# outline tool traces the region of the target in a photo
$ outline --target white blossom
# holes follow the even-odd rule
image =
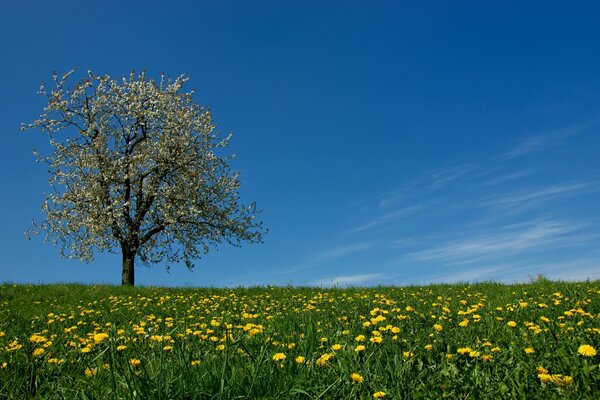
[[[261,223],[254,220],[257,213],[256,205],[244,206],[239,204],[239,175],[231,171],[228,162],[232,156],[219,155],[230,141],[231,134],[222,137],[215,129],[210,111],[194,102],[190,92],[181,91],[188,78],[182,75],[173,81],[162,74],[159,83],[147,78],[145,73],[130,75],[118,81],[107,76],[96,76],[91,71],[71,89],[66,85],[72,70],[61,77],[53,74],[55,87],[50,91],[42,84],[39,92],[49,100],[40,118],[29,124],[22,124],[23,129],[40,129],[48,134],[53,153],[45,157],[35,152],[38,161],[45,161],[49,167],[51,192],[46,194],[42,207],[47,219],[34,225],[31,233],[46,232],[46,240],[61,246],[61,255],[91,261],[95,250],[122,251],[124,265],[130,260],[131,282],[126,282],[124,270],[123,283],[133,284],[133,259],[137,257],[143,262],[152,264],[164,261],[168,263],[184,261],[189,268],[193,267],[192,261],[222,242],[238,245],[243,241],[260,243],[264,231]]]

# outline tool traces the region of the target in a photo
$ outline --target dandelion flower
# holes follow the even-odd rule
[[[531,354],[535,353],[535,349],[531,347],[527,347],[529,348],[525,348],[524,351],[527,354]]]
[[[354,351],[358,353],[363,351],[365,350],[365,346],[363,345],[359,345],[355,347]]]
[[[134,358],[129,360],[129,364],[133,367],[139,367],[137,366],[141,365],[141,361],[138,359]]]
[[[44,354],[45,352],[46,351],[42,348],[36,348],[33,352],[33,356],[40,356]]]
[[[126,349],[128,347],[125,345],[120,345],[116,347],[117,352],[118,351],[122,351]]]
[[[434,330],[438,332],[442,331],[443,329],[442,325],[438,324],[434,324],[433,327]]]
[[[592,357],[596,355],[597,353],[596,349],[593,346],[589,345],[580,345],[578,349],[578,354],[579,354],[585,357]]]
[[[516,327],[517,325],[518,324],[514,321],[508,321],[507,324],[507,326],[512,327]]]
[[[89,377],[94,376],[97,372],[97,368],[86,368],[84,372],[85,376]]]
[[[197,366],[201,363],[200,362],[199,360],[192,360],[190,364],[192,365],[190,366]]]
[[[283,353],[277,353],[272,357],[273,361],[282,361],[286,359],[286,355]]]
[[[110,336],[106,333],[95,333],[93,337],[95,344],[99,344],[100,343],[109,337]]]
[[[295,362],[299,364],[304,364],[306,361],[305,357],[301,356],[299,356],[295,358]]]
[[[380,399],[385,397],[386,395],[386,393],[382,391],[378,391],[373,394],[373,398]]]
[[[356,383],[361,383],[365,380],[364,379],[360,374],[356,373],[352,373],[350,376],[351,380]]]
[[[342,349],[342,345],[340,344],[335,344],[333,345],[332,346],[332,350],[336,351],[340,351],[338,350]]]

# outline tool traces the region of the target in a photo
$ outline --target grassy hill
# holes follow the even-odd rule
[[[0,398],[177,399],[271,399],[440,398],[540,398],[600,398],[599,355],[594,354],[600,347],[600,282],[565,283],[542,280],[531,284],[503,285],[494,283],[395,287],[332,289],[281,287],[222,289],[127,288],[106,286],[56,285],[0,285]]]

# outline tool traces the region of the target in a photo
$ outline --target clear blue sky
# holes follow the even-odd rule
[[[230,149],[238,154],[233,167],[241,172],[243,200],[256,200],[269,231],[264,244],[237,248],[224,246],[198,262],[194,273],[178,265],[167,275],[163,266],[137,268],[136,283],[146,285],[234,286],[259,284],[364,285],[494,280],[506,282],[525,281],[539,272],[556,279],[600,279],[600,7],[597,2],[430,1],[300,1],[122,2],[6,1],[0,14],[0,84],[1,178],[0,281],[50,283],[55,282],[120,283],[120,256],[99,254],[91,265],[59,258],[59,250],[37,238],[27,241],[23,235],[33,218],[41,219],[42,194],[49,189],[45,165],[35,163],[31,149],[48,149],[46,136],[38,132],[20,133],[19,125],[37,118],[45,102],[36,92],[41,82],[51,82],[51,70],[63,73],[73,67],[118,77],[144,68],[150,76],[188,74],[198,102],[211,107],[220,130],[235,132]]]

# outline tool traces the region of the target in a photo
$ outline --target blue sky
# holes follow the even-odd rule
[[[45,165],[35,163],[32,149],[47,150],[47,138],[39,132],[20,133],[19,125],[37,118],[44,104],[37,91],[41,82],[51,82],[51,70],[61,73],[73,68],[117,77],[145,69],[150,76],[188,74],[198,102],[211,107],[220,131],[234,133],[230,148],[239,155],[232,166],[241,173],[243,200],[256,200],[269,231],[263,244],[237,248],[224,246],[199,261],[193,273],[178,265],[167,274],[163,265],[137,268],[136,284],[177,286],[302,285],[370,285],[493,280],[505,282],[526,281],[540,272],[553,279],[600,279],[600,6],[595,2],[437,2],[355,1],[94,2],[6,2],[0,15],[0,128],[5,143],[0,147],[1,178],[0,281],[50,283],[55,282],[120,283],[120,255],[98,254],[90,265],[60,258],[57,249],[37,238],[27,241],[23,235],[33,218],[40,219],[43,194],[49,187]]]

